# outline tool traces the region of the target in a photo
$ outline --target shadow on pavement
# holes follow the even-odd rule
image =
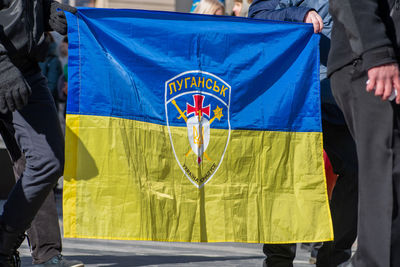
[[[129,256],[125,255],[121,256],[111,255],[98,255],[100,256],[92,255],[81,255],[77,256],[68,256],[67,258],[70,260],[78,260],[82,261],[86,265],[111,266],[143,266],[163,264],[180,264],[202,262],[220,262],[233,261],[237,267],[238,261],[244,261],[254,259],[260,259],[260,263],[264,257],[260,256],[236,257],[218,257],[196,256],[184,256],[150,255],[148,256],[136,255]]]

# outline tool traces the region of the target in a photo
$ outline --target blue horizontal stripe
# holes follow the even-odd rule
[[[204,106],[210,105],[209,121],[215,115],[214,108],[223,106],[218,102],[217,95],[229,104],[229,115],[227,107],[223,108],[221,120],[214,120],[212,128],[234,129],[310,132],[321,132],[318,60],[318,46],[319,36],[314,34],[311,25],[296,23],[280,23],[260,20],[175,13],[132,10],[79,9],[77,15],[67,14],[69,41],[69,89],[67,113],[74,114],[116,117],[166,125],[168,114],[169,125],[182,126],[186,125],[175,106],[169,101],[181,92],[193,90],[205,95]],[[175,87],[167,88],[166,82],[186,72],[205,73],[195,77],[194,85],[190,86],[189,78],[185,87],[185,80],[177,78]],[[194,106],[192,95],[176,98],[176,103],[183,113],[189,105]],[[214,77],[204,86],[198,79]],[[229,86],[230,96],[222,95],[228,91]]]

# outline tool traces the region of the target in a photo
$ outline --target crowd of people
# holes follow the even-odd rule
[[[316,265],[322,267],[338,266],[381,267],[400,266],[400,157],[399,105],[400,101],[399,59],[400,31],[400,5],[398,0],[234,0],[233,10],[226,10],[223,2],[216,0],[199,0],[193,7],[193,13],[213,15],[229,15],[261,19],[311,23],[315,33],[321,34],[320,49],[320,71],[322,124],[324,149],[329,158],[337,178],[330,201],[334,235],[333,241],[313,246]],[[31,9],[20,0],[8,1],[0,0],[0,131],[12,160],[17,181],[4,206],[4,211],[0,218],[0,267],[18,266],[19,259],[17,250],[27,234],[31,243],[33,263],[38,266],[84,266],[80,261],[69,261],[62,256],[61,238],[53,189],[63,171],[64,159],[64,140],[57,113],[60,106],[65,116],[65,102],[68,88],[67,57],[67,36],[58,45],[49,30],[65,36],[67,27],[64,11],[75,13],[76,8],[53,1],[31,0],[36,9]],[[296,254],[296,244],[264,244],[263,248],[266,258],[262,265],[270,267],[291,267]],[[355,255],[351,256],[351,247],[358,237],[358,246]]]

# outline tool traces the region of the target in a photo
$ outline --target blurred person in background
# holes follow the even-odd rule
[[[218,15],[224,15],[225,13],[225,8],[223,4],[220,1],[216,0],[201,0],[196,7],[193,12],[194,13],[199,14]]]
[[[39,62],[40,67],[43,75],[47,78],[48,87],[53,97],[57,111],[58,109],[58,92],[57,88],[59,76],[62,74],[61,64],[56,53],[57,44],[55,43],[54,39],[50,33],[46,33],[46,39],[49,44],[49,48],[48,49],[46,58],[44,62]]]
[[[249,16],[248,15],[249,6],[250,6],[253,1],[254,0],[235,0],[234,3],[234,5],[232,9],[232,16],[245,17]]]
[[[61,63],[62,68],[67,64],[68,60],[68,37],[66,36],[64,36],[59,44],[58,50],[59,54],[59,59]]]
[[[193,13],[196,7],[197,7],[201,0],[193,0],[192,5],[190,12]],[[219,0],[219,2],[221,2],[225,7],[225,1],[223,0]]]
[[[60,75],[58,76],[57,85],[58,99],[60,103],[63,116],[63,117],[65,121],[66,113],[66,105],[68,90],[68,38],[69,37],[65,36],[59,46],[60,55],[62,55],[62,57],[66,59],[62,64],[62,68],[61,66],[62,71]]]

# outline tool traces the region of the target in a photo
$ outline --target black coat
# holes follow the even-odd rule
[[[389,63],[398,62],[399,57],[400,23],[400,0],[330,0],[330,10],[333,20],[333,26],[331,38],[331,48],[328,61],[328,75],[348,64],[352,63],[355,59],[361,59],[363,68],[367,70],[373,67]]]
[[[28,61],[42,61],[46,55],[47,45],[45,41],[45,37],[44,32],[49,29],[48,23],[50,11],[50,0],[0,0],[0,54],[5,54],[6,52],[14,64],[18,67],[26,65]]]

